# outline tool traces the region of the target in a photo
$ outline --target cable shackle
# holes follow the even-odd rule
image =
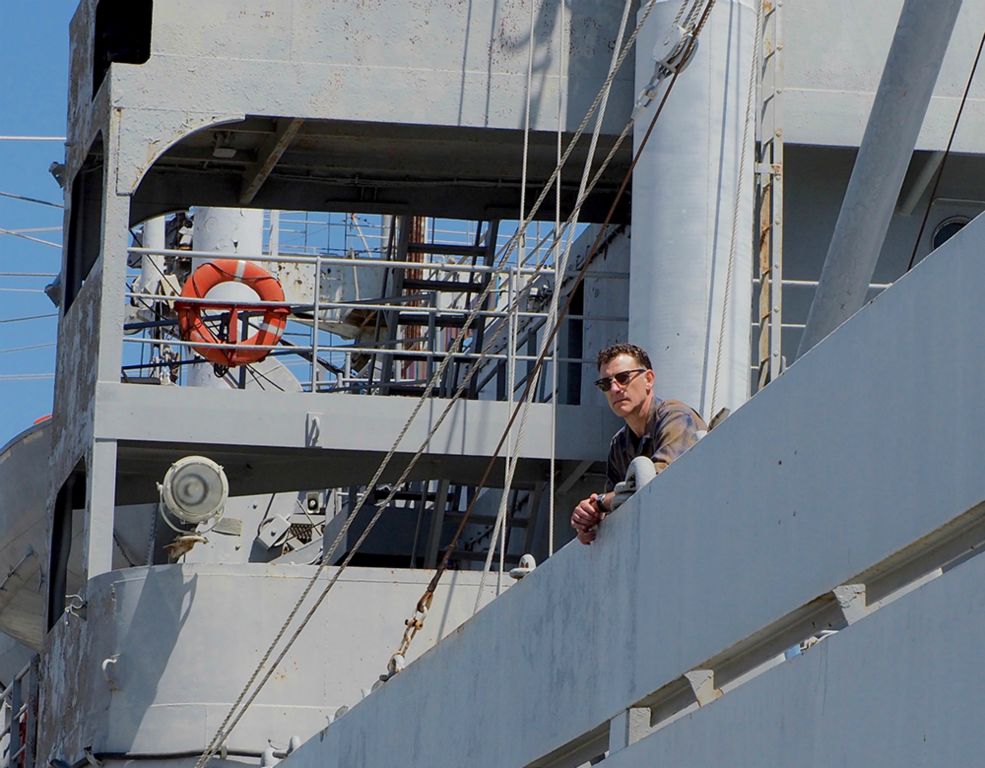
[[[412,641],[416,635],[424,626],[434,595],[433,589],[429,586],[418,602],[413,616],[405,620],[405,630],[400,644],[397,650],[391,657],[387,666],[388,673],[380,678],[384,681],[397,674],[406,666],[406,655]]]

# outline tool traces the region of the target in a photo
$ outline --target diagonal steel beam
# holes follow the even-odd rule
[[[251,203],[285,151],[291,143],[303,124],[303,120],[299,118],[277,120],[274,134],[259,146],[257,160],[246,171],[240,193],[239,203],[245,207]]]

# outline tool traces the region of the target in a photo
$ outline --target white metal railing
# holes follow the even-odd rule
[[[13,679],[0,695],[0,707],[4,711],[5,720],[0,735],[0,742],[7,741],[6,753],[0,759],[0,764],[5,768],[12,768],[19,766],[25,768],[33,768],[35,762],[38,731],[37,724],[39,677],[39,658],[36,654],[32,659]]]
[[[315,255],[232,254],[227,252],[213,251],[179,250],[130,247],[127,252],[136,255],[151,255],[174,256],[185,258],[218,259],[228,259],[261,262],[290,263],[324,265],[355,266],[380,269],[401,268],[420,270],[430,270],[472,273],[491,273],[503,276],[509,274],[510,267],[504,267],[464,264],[452,261],[417,262],[386,260],[382,258],[338,257]],[[520,275],[532,275],[536,274],[553,275],[553,268],[522,267],[517,269]]]
[[[819,280],[789,279],[785,278],[781,281],[781,285],[785,287],[812,287],[816,288],[819,283]],[[891,286],[893,283],[869,283],[869,290],[883,290]],[[757,285],[760,283],[759,278],[753,278],[753,283]]]
[[[300,321],[310,325],[309,342],[289,345],[254,345],[256,350],[281,351],[308,357],[308,389],[318,392],[324,382],[322,353],[332,359],[339,355],[347,370],[352,355],[372,355],[374,360],[400,358],[430,361],[443,359],[448,339],[440,340],[439,321],[447,316],[472,314],[482,322],[492,322],[489,332],[502,331],[508,321],[544,324],[548,312],[531,310],[514,302],[511,307],[509,297],[525,296],[544,279],[553,280],[553,269],[547,264],[524,266],[509,264],[490,266],[463,263],[469,258],[446,254],[426,254],[423,261],[393,261],[374,255],[339,257],[320,254],[232,254],[225,252],[134,247],[127,250],[134,256],[148,255],[202,259],[232,259],[264,263],[304,265],[313,271],[313,300],[306,303],[262,301],[218,301],[206,298],[187,298],[135,290],[124,291],[130,305],[149,307],[154,302],[178,302],[221,310],[225,306],[235,305],[242,318],[262,314],[266,309],[288,305],[295,312],[312,314]],[[423,288],[419,296],[397,296],[360,300],[345,296],[333,300],[322,296],[322,268],[331,267],[414,270],[431,279],[446,281],[460,275],[485,275],[492,282],[493,308],[472,310],[477,293],[472,282],[463,282],[461,291],[450,291],[445,294],[452,297],[447,306],[438,306],[436,291]],[[343,322],[344,315],[358,310],[375,313],[413,313],[429,330],[429,336],[397,338],[392,345],[382,344],[339,343],[340,337],[320,326],[326,322]],[[183,341],[168,334],[163,337],[129,336],[124,338],[124,344],[155,348],[234,349],[237,344],[221,341],[211,343]],[[492,361],[506,361],[509,366],[532,361],[534,357],[517,354],[514,344],[508,343],[505,350],[487,353],[481,357]],[[140,330],[168,325],[169,321],[154,321],[146,323],[134,322],[129,329]],[[471,361],[480,359],[480,354],[467,349],[452,355],[456,360]],[[359,381],[358,377],[336,375],[343,385]],[[427,350],[408,349],[429,340],[431,348]],[[399,366],[392,366],[394,382],[400,380]],[[151,362],[160,366],[167,365],[152,354]],[[137,367],[154,367],[142,362]],[[436,250],[449,243],[437,243]]]

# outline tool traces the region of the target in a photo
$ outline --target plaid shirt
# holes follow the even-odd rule
[[[658,474],[699,440],[699,432],[708,431],[705,422],[693,408],[678,400],[662,400],[653,397],[650,414],[644,434],[638,438],[626,424],[613,436],[608,457],[606,491],[611,491],[617,483],[622,482],[632,460],[639,456],[650,456]]]

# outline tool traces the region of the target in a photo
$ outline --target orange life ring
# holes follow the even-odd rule
[[[262,347],[276,345],[283,334],[290,311],[287,306],[265,306],[258,331],[243,341],[238,340],[239,326],[237,316],[242,306],[228,301],[184,303],[179,300],[174,304],[178,315],[180,335],[183,340],[211,344],[222,342],[205,323],[202,316],[203,310],[220,308],[229,311],[229,338],[226,343],[235,344],[235,348],[193,347],[198,354],[217,365],[232,367],[257,362],[265,358],[271,350]],[[233,281],[243,283],[256,292],[262,302],[284,302],[285,296],[279,281],[256,263],[233,259],[220,259],[200,265],[185,283],[181,294],[183,298],[203,299],[215,285]]]

